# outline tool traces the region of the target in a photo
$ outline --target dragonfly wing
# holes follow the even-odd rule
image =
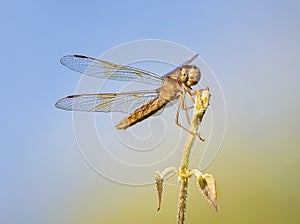
[[[65,66],[75,71],[91,76],[99,78],[111,79],[121,81],[132,81],[144,83],[152,85],[156,85],[159,86],[163,84],[164,78],[153,73],[135,68],[128,66],[119,65],[115,64],[109,62],[94,58],[80,55],[68,55],[61,58],[60,62]]]
[[[120,93],[118,94],[114,93],[100,94],[89,94],[73,95],[63,98],[56,102],[55,106],[60,109],[72,111],[78,111],[101,112],[120,112],[129,113],[133,111],[142,105],[158,96],[158,91],[139,91],[135,92]]]

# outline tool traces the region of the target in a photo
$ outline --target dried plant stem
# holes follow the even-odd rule
[[[185,219],[186,207],[187,192],[188,182],[188,178],[181,178],[180,182],[181,182],[180,186],[180,190],[178,206],[177,223],[179,224],[183,224]]]
[[[178,206],[177,221],[178,224],[183,224],[185,220],[186,205],[187,193],[188,184],[188,180],[193,174],[188,168],[190,152],[193,145],[198,128],[201,123],[206,110],[209,104],[210,95],[208,87],[200,91],[196,91],[196,95],[194,109],[191,122],[190,133],[187,137],[184,150],[183,152],[181,165],[177,175],[178,175],[180,183],[180,190]]]

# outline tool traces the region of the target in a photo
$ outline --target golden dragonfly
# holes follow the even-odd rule
[[[129,92],[115,93],[83,94],[67,96],[57,101],[55,106],[60,109],[71,111],[106,112],[122,112],[130,114],[120,122],[116,127],[124,130],[159,112],[166,106],[175,100],[178,100],[178,106],[175,119],[175,123],[180,127],[189,132],[189,130],[179,123],[178,116],[179,118],[180,109],[184,109],[189,124],[188,108],[186,102],[186,94],[194,104],[193,96],[195,92],[191,87],[197,84],[202,76],[199,68],[191,63],[198,55],[197,54],[178,67],[163,76],[160,76],[151,72],[129,66],[116,64],[102,60],[82,55],[67,55],[61,58],[61,64],[74,71],[90,76],[107,79],[130,82],[136,82],[159,86],[159,88],[152,90],[145,90]],[[199,134],[196,135],[203,141]]]

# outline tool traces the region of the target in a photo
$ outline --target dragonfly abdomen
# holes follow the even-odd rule
[[[122,129],[124,130],[145,119],[151,116],[157,112],[166,105],[169,101],[164,98],[160,97],[158,97],[154,99],[145,104],[141,107],[133,112],[127,117],[120,122],[117,126],[118,129]]]

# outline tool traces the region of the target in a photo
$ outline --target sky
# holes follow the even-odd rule
[[[72,114],[55,108],[54,103],[62,97],[74,93],[81,76],[61,65],[59,61],[62,56],[69,54],[81,54],[96,57],[119,45],[138,40],[153,39],[168,41],[181,45],[200,55],[214,72],[223,91],[227,113],[225,137],[217,157],[205,171],[214,174],[218,184],[220,211],[217,215],[193,185],[190,190],[187,212],[187,223],[193,223],[200,219],[212,223],[297,223],[300,193],[300,182],[297,177],[299,168],[299,117],[300,107],[298,90],[300,67],[298,62],[300,49],[300,28],[299,1],[192,1],[186,2],[162,1],[129,1],[125,2],[75,1],[4,1],[0,3],[1,43],[1,86],[2,106],[0,120],[1,127],[0,190],[0,222],[9,224],[16,223],[105,223],[128,222],[133,223],[176,222],[176,209],[178,188],[176,178],[165,187],[163,206],[160,212],[156,212],[156,193],[153,185],[133,186],[121,184],[99,175],[86,161],[77,143],[73,125]],[[100,158],[94,158],[110,170],[118,171],[118,167]],[[180,148],[173,155],[175,161],[180,161]],[[101,127],[104,116],[97,115],[96,120]],[[108,123],[101,130],[111,130],[114,126]],[[115,136],[106,134],[105,138],[113,142]],[[171,131],[170,137],[175,139],[176,133]],[[131,140],[125,138],[125,143]]]

